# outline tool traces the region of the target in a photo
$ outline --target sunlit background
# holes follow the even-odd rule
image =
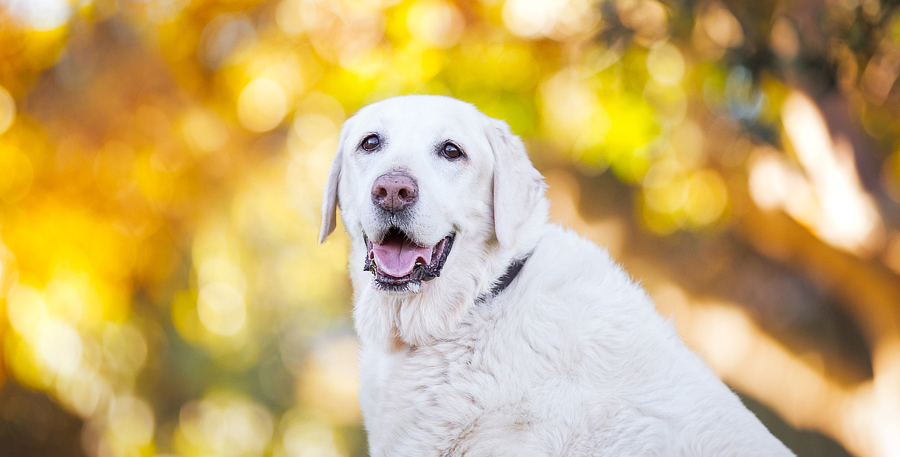
[[[605,246],[645,285],[691,347],[699,351],[772,431],[800,456],[900,456],[900,58],[900,10],[877,0],[662,0],[0,0],[0,455],[7,457],[365,456],[365,437],[356,400],[356,340],[352,332],[345,234],[315,245],[322,189],[341,123],[361,106],[394,94],[442,93],[473,102],[489,115],[508,120],[549,182],[553,218]]]

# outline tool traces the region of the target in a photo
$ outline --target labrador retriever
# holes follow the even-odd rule
[[[549,223],[543,178],[530,162],[523,144],[504,122],[487,117],[471,104],[443,96],[412,95],[392,98],[365,107],[345,122],[324,192],[320,243],[335,229],[337,207],[351,239],[349,268],[354,292],[353,318],[360,343],[361,385],[359,395],[372,456],[793,456],[679,338],[672,324],[657,313],[650,298],[603,249],[572,232]]]

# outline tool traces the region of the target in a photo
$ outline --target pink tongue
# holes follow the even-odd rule
[[[407,239],[399,237],[392,237],[383,244],[373,244],[372,251],[379,269],[386,274],[395,277],[401,277],[410,273],[415,265],[417,259],[421,258],[425,264],[430,260],[433,247],[419,247]]]

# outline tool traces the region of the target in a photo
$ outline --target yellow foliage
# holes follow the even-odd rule
[[[807,221],[834,177],[847,178],[849,140],[839,135],[811,151],[805,174],[788,159],[746,161],[763,141],[776,144],[794,123],[783,124],[795,74],[808,70],[791,61],[760,70],[743,60],[766,53],[743,19],[721,2],[707,2],[690,12],[657,0],[510,0],[464,2],[449,0],[181,0],[136,2],[51,0],[0,2],[0,376],[45,393],[85,422],[84,446],[89,454],[106,456],[201,455],[359,455],[362,440],[355,399],[346,238],[341,226],[325,245],[316,245],[321,194],[342,123],[362,105],[393,95],[424,92],[456,96],[505,121],[525,140],[537,167],[583,170],[589,177],[609,171],[624,198],[617,202],[617,241],[639,224],[658,236],[677,232],[716,233],[749,205],[784,209],[793,220]],[[886,145],[900,132],[895,107],[900,15],[893,15],[867,63],[844,43],[822,61],[842,68],[837,83],[867,131]],[[792,22],[779,15],[771,35],[779,60],[805,56]],[[878,182],[895,203],[900,201],[900,151],[879,158]],[[862,2],[857,10],[871,19],[888,10],[876,2]],[[842,166],[837,173],[812,173],[824,158]],[[881,233],[896,246],[897,227]],[[898,265],[898,255],[885,254],[887,266]],[[599,209],[587,200],[580,205],[587,212]]]

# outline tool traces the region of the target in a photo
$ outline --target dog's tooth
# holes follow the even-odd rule
[[[377,276],[377,265],[373,255],[371,256],[366,258],[366,263],[365,261],[363,271],[367,271],[372,272],[373,276]]]

